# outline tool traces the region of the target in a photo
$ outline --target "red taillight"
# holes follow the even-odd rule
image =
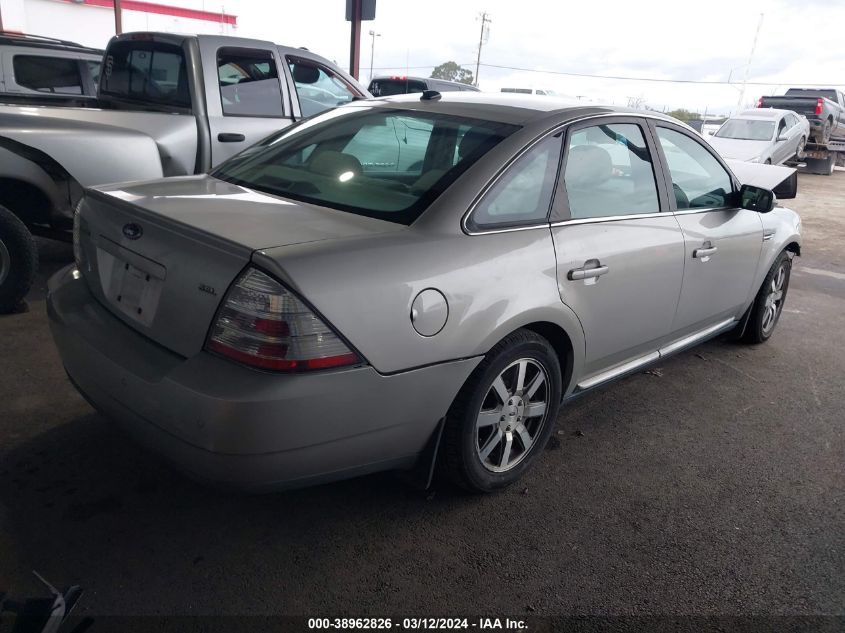
[[[815,115],[821,115],[823,111],[823,98],[818,98],[815,110]]]
[[[763,108],[763,97],[760,97],[758,100],[757,104],[757,108]]]
[[[297,297],[268,275],[254,268],[249,268],[237,279],[228,292],[214,322],[206,345],[207,349],[244,364],[263,369],[278,371],[304,371],[351,365],[362,362],[325,322]]]

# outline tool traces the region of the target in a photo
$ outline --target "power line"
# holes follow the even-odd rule
[[[480,66],[485,67],[507,70],[589,78],[649,82],[712,85],[725,85],[736,86],[737,82],[717,80],[668,79],[664,78],[622,76],[616,75],[604,75],[563,71],[545,70],[486,63],[480,63]],[[791,85],[813,87],[827,87],[843,85],[842,81],[820,82],[809,82],[803,81],[793,82],[781,80],[775,81],[747,81],[746,85],[768,86],[777,85]],[[427,69],[434,68],[436,64],[407,66],[408,69]],[[404,66],[389,66],[374,68],[378,70],[391,70],[399,68],[407,68]],[[459,64],[459,66],[471,66],[472,62]]]

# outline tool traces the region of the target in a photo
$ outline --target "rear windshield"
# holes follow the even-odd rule
[[[374,96],[379,97],[397,95],[409,93],[423,92],[426,88],[426,84],[418,80],[394,79],[386,79],[384,80],[375,80],[371,82],[369,90]]]
[[[716,133],[715,136],[721,138],[744,140],[765,141],[771,140],[774,134],[774,122],[766,121],[743,119],[730,119],[724,123]]]
[[[270,138],[221,165],[212,175],[223,180],[271,194],[367,216],[409,225],[463,172],[489,150],[516,130],[517,126],[460,117],[403,110],[359,106],[334,110],[305,121]]]
[[[117,42],[109,47],[104,62],[100,92],[105,95],[153,104],[183,108],[190,108],[191,104],[186,66],[183,51],[179,46],[157,42],[133,41]]]
[[[836,91],[834,90],[821,89],[817,90],[809,89],[789,89],[786,93],[787,96],[791,95],[796,96],[816,97],[827,98],[836,101],[837,99]]]

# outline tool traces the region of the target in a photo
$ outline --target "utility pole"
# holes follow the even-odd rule
[[[121,0],[113,0],[114,8],[115,30],[116,35],[120,35],[122,32],[122,11]]]
[[[369,76],[369,80],[372,81],[373,75],[373,68],[374,52],[375,38],[382,35],[380,33],[376,33],[373,29],[368,32],[372,39],[371,48],[371,54]]]
[[[362,16],[362,0],[351,0],[351,30],[350,53],[350,74],[357,80],[359,77],[360,51],[361,28]]]
[[[480,36],[479,40],[474,85],[478,88],[478,77],[479,73],[481,52],[484,41],[485,31],[487,28],[487,24],[492,23],[492,20],[488,17],[488,13],[485,11],[480,14],[481,24]]]
[[[761,29],[764,17],[764,13],[761,13],[759,19],[752,45],[747,65],[745,67],[743,82],[737,107],[737,111],[741,110],[744,101],[746,90],[746,86],[748,79],[749,70],[752,62],[758,39],[759,33]]]

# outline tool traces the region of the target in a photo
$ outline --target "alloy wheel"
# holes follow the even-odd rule
[[[529,453],[547,422],[548,402],[548,374],[544,366],[535,359],[521,358],[508,365],[491,384],[483,400],[477,417],[476,432],[476,442],[477,456],[485,468],[493,472],[506,472],[518,465]]]
[[[786,263],[782,263],[773,277],[770,286],[769,292],[766,298],[761,327],[765,335],[771,334],[783,305],[783,289],[787,274],[787,270]]]

